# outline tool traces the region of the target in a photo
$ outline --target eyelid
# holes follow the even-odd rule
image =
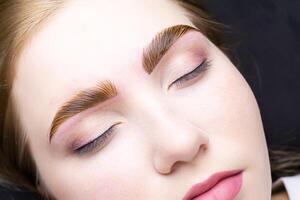
[[[209,68],[211,64],[211,61],[207,59],[204,59],[198,66],[191,71],[185,74],[178,78],[174,81],[168,86],[168,91],[173,84],[177,85],[178,88],[184,83],[188,81],[196,78]],[[190,76],[193,76],[190,78],[186,78]]]
[[[74,153],[80,156],[87,154],[93,153],[94,151],[98,151],[103,148],[108,144],[108,140],[109,140],[113,137],[113,133],[115,129],[115,126],[123,122],[118,122],[116,123],[108,128],[108,129],[101,134],[99,136],[83,145],[77,148],[72,150],[73,152]]]

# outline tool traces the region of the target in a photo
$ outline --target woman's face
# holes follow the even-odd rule
[[[192,185],[203,181],[215,173],[231,170],[243,170],[239,177],[242,177],[241,187],[235,199],[252,200],[263,200],[270,199],[270,188],[271,182],[266,144],[259,110],[252,92],[244,79],[227,57],[199,31],[184,26],[195,27],[186,16],[183,9],[172,1],[150,0],[124,0],[105,3],[101,1],[71,1],[49,19],[26,45],[19,57],[13,91],[22,126],[26,133],[41,178],[47,190],[59,200],[90,199],[113,200],[130,200],[134,199],[153,200],[179,200],[183,198]],[[237,189],[239,181],[234,178],[227,184],[218,184],[206,199],[227,199],[225,189]]]

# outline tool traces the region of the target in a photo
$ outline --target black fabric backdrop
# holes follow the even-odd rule
[[[300,79],[300,0],[232,0],[228,1],[218,0],[202,0],[204,6],[221,22],[230,26],[230,33],[226,35],[231,49],[235,54],[234,59],[234,63],[242,69],[241,71],[251,87],[257,99],[261,112],[268,144],[270,147],[275,148],[287,146],[292,147],[300,147]],[[0,188],[0,200],[17,199],[37,199],[27,192],[14,192]]]
[[[232,32],[228,40],[230,45],[236,56],[235,63],[240,66],[243,74],[254,92],[260,107],[268,144],[273,148],[289,146],[296,147],[300,147],[300,45],[300,0],[232,0],[228,1],[212,0],[204,0],[205,4],[211,12],[215,14],[215,17],[225,24],[231,26]]]

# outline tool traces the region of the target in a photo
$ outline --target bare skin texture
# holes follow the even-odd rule
[[[194,27],[181,8],[172,1],[152,0],[143,0],[113,1],[108,4],[103,1],[80,0],[69,2],[43,25],[27,43],[19,57],[13,91],[22,124],[31,148],[33,156],[46,189],[58,199],[63,200],[90,199],[113,200],[130,200],[134,199],[153,200],[180,200],[192,185],[204,180],[213,173],[226,170],[240,169],[244,170],[242,187],[236,200],[271,200],[271,180],[266,143],[260,113],[254,95],[244,79],[236,68],[222,52],[198,31],[190,31],[179,38],[164,55],[151,74],[144,70],[142,62],[143,49],[150,43],[156,34],[169,27],[182,24]],[[80,90],[91,88],[103,80],[112,80],[119,94],[103,104],[97,105],[76,115],[62,124],[49,142],[49,135],[53,118],[60,107]],[[79,147],[98,137],[116,123],[112,134],[102,147],[96,147],[93,151],[77,154],[72,148]],[[209,60],[209,68],[203,73],[179,85],[171,84],[175,80],[193,70],[205,59]]]

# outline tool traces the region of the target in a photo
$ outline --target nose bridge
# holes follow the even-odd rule
[[[167,173],[171,171],[173,165],[177,162],[188,162],[193,160],[202,146],[206,146],[208,140],[200,131],[200,130],[191,124],[177,113],[167,101],[161,98],[149,95],[148,97],[140,97],[143,102],[140,111],[142,120],[141,123],[146,123],[147,130],[147,134],[150,134],[153,148],[153,162],[155,169],[161,173]]]
[[[173,112],[170,105],[166,101],[162,96],[163,95],[159,95],[154,91],[152,90],[147,88],[146,92],[141,92],[135,95],[134,100],[133,98],[131,104],[133,105],[132,107],[135,113],[138,120],[152,127],[159,125],[161,125],[163,122],[168,124],[172,122],[170,122],[175,117]]]
[[[169,138],[169,137],[173,131],[175,135],[175,131],[180,132],[179,129],[184,129],[183,121],[179,119],[180,115],[180,113],[176,113],[176,111],[172,110],[172,105],[171,105],[162,98],[159,97],[151,94],[147,95],[149,96],[144,96],[140,98],[142,101],[141,106],[139,110],[140,112],[140,116],[143,120],[149,127],[148,128],[152,127],[150,130],[152,131],[151,135],[158,137],[165,137]]]

